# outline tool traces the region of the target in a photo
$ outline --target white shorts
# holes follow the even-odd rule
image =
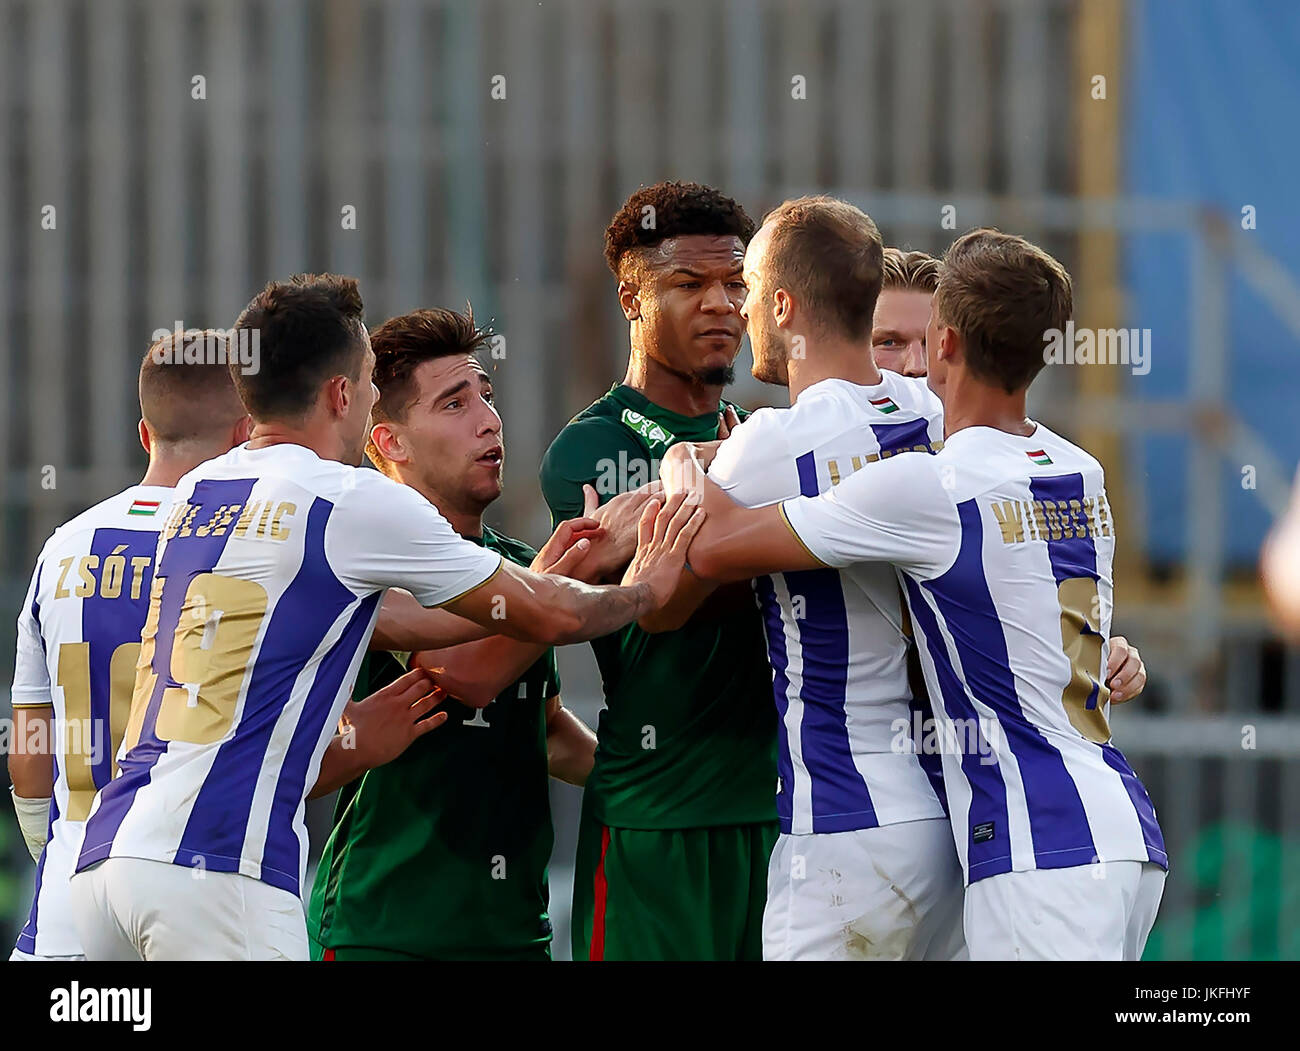
[[[88,960],[309,960],[305,919],[301,901],[294,894],[238,873],[206,871],[150,860],[113,856],[71,877],[70,892],[73,918]]]
[[[9,962],[64,962],[83,961],[87,958],[83,955],[38,955],[24,952],[15,948],[9,958]]]
[[[1167,873],[1158,864],[1135,861],[1120,861],[1064,868],[1008,872],[976,881],[967,890],[964,914],[965,935],[972,960],[1139,960],[1156,917]]]
[[[765,960],[896,960],[965,958],[962,927],[963,878],[948,819],[935,818],[847,832],[779,836],[769,863],[768,897],[763,924],[763,955]]]

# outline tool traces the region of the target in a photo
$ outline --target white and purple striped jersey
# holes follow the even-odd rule
[[[78,871],[108,857],[133,857],[243,874],[300,895],[307,855],[304,803],[354,683],[385,588],[404,587],[426,606],[442,605],[485,583],[500,569],[501,557],[459,537],[428,500],[376,472],[322,459],[304,446],[284,444],[253,450],[241,446],[182,477],[161,539],[120,775],[101,790],[88,821]]]
[[[96,791],[110,781],[117,749],[126,724],[151,587],[158,536],[174,493],[170,488],[136,485],[88,509],[56,530],[42,548],[18,621],[15,672],[11,695],[14,708],[52,706],[53,792],[50,809],[49,838],[37,866],[36,888],[28,919],[16,942],[19,951],[37,956],[74,956],[83,953],[69,910],[68,887]]]
[[[793,531],[815,557],[833,567],[886,559],[900,568],[940,733],[946,790],[956,844],[968,883],[1005,872],[1130,860],[1168,864],[1152,801],[1122,754],[1110,741],[1109,693],[1103,681],[1111,618],[1114,535],[1101,466],[1093,457],[1039,424],[1029,438],[982,426],[962,429],[934,456],[897,458],[874,464],[819,497],[788,500],[781,509]]]
[[[754,582],[763,615],[779,720],[777,810],[782,833],[833,833],[945,816],[939,755],[922,753],[914,745],[911,730],[929,718],[925,700],[914,701],[907,674],[907,640],[897,575],[890,566],[880,563],[764,576]],[[708,475],[738,502],[750,508],[821,493],[869,463],[907,452],[929,453],[942,445],[942,405],[923,382],[886,372],[878,385],[864,386],[829,378],[806,389],[789,409],[758,409],[719,448]]]

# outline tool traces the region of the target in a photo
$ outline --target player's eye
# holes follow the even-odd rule
[[[448,401],[444,407],[450,409],[458,408],[462,405],[459,399],[453,399]]]
[[[729,283],[729,287],[743,291],[747,291],[747,285],[742,281],[734,281]]]
[[[494,404],[494,394],[492,390],[488,390],[483,393],[483,397],[485,401],[489,404]]]

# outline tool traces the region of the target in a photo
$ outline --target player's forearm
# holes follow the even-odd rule
[[[18,707],[14,709],[13,731],[7,762],[9,776],[15,792],[20,797],[31,799],[47,799],[52,795],[54,778],[52,747],[52,706],[31,708]]]
[[[316,782],[308,795],[308,799],[314,799],[330,794],[365,773],[369,768],[365,757],[356,746],[355,735],[348,737],[337,734],[329,744],[323,757]]]
[[[451,607],[459,614],[510,638],[550,646],[587,641],[616,631],[654,608],[654,596],[648,584],[594,586],[560,576],[536,574],[517,567],[508,567],[491,588],[480,588],[457,600]]]
[[[537,643],[527,642],[502,636],[493,636],[485,639],[448,648],[423,652],[418,655],[418,665],[434,670],[434,681],[452,697],[471,707],[484,707],[490,703],[545,653],[547,646]]]
[[[443,609],[430,609],[422,606],[410,593],[391,588],[384,597],[369,648],[373,650],[385,650],[397,652],[413,652],[428,649],[440,649],[486,638],[490,634],[487,629]]]
[[[551,776],[579,787],[584,786],[593,767],[597,738],[581,719],[558,703],[557,696],[555,708],[548,713],[547,728],[547,747],[548,771]]]
[[[613,633],[652,611],[656,607],[649,584],[641,583],[628,586],[614,585],[595,586],[564,578],[550,578],[555,588],[554,605],[542,612],[544,641],[551,645],[564,645],[588,641]]]

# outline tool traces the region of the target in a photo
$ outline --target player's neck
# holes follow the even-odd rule
[[[791,357],[787,363],[788,386],[791,405],[795,403],[799,395],[813,385],[827,379],[835,378],[864,386],[876,385],[882,381],[882,376],[872,357],[870,345],[838,340],[806,346],[804,354],[798,358]]]
[[[686,417],[696,417],[717,411],[724,385],[701,384],[681,373],[669,369],[646,354],[634,349],[622,384],[635,390],[657,406]]]
[[[442,514],[457,534],[463,537],[479,537],[483,535],[482,517],[484,508],[478,507],[466,508],[447,498],[418,477],[405,476],[399,467],[396,480],[417,491]]]
[[[310,425],[299,427],[279,421],[263,421],[254,424],[246,446],[252,451],[286,444],[298,445],[309,449],[322,459],[347,463],[346,451],[336,432],[331,427]]]
[[[182,477],[207,460],[221,454],[220,450],[207,453],[191,453],[187,455],[166,454],[155,451],[150,457],[149,465],[139,484],[143,486],[174,488]]]
[[[943,395],[944,410],[945,438],[969,427],[983,426],[1020,436],[1029,436],[1037,426],[1026,418],[1026,389],[1009,394],[1002,390],[979,382],[962,371],[949,370]]]

